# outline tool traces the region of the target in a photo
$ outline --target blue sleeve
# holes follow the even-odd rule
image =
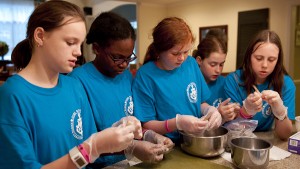
[[[294,83],[292,79],[288,76],[284,76],[284,86],[282,90],[282,99],[284,103],[285,106],[288,107],[288,115],[289,119],[294,120],[295,120],[295,98],[296,88]]]
[[[247,94],[244,88],[241,84],[242,84],[239,73],[234,72],[229,74],[228,74],[226,78],[225,79],[224,90],[225,94],[225,98],[231,98],[231,102],[237,102],[241,105],[244,105],[242,104],[243,100],[247,97]]]
[[[134,78],[132,87],[132,91],[134,103],[134,116],[135,116],[142,122],[146,122],[151,120],[155,120],[156,118],[154,99],[152,87],[151,82],[146,82],[146,77],[144,77],[140,71],[138,71],[135,78]]]
[[[9,90],[13,90],[9,85],[1,86],[0,93],[0,127],[0,149],[2,153],[0,160],[0,166],[4,168],[11,168],[34,169],[40,169],[42,166],[38,161],[34,151],[33,145],[31,141],[32,137],[23,120],[22,112],[19,110],[18,103],[18,98]]]

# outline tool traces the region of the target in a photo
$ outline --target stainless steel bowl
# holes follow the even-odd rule
[[[227,144],[227,137],[228,131],[227,129],[223,127],[219,127],[219,128],[213,130],[207,131],[200,135],[195,135],[187,134],[181,131],[180,130],[181,138],[181,149],[190,154],[202,157],[212,157],[217,156],[224,152],[225,148]]]
[[[269,152],[272,147],[272,144],[268,141],[256,138],[245,137],[241,137],[239,138],[235,138],[231,140],[231,158],[234,165],[239,168],[244,169],[258,169],[265,168],[268,166],[269,162]]]

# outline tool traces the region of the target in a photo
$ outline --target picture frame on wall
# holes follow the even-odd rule
[[[199,42],[206,37],[206,35],[209,31],[209,30],[218,28],[224,31],[224,32],[227,38],[228,36],[228,25],[220,25],[216,26],[212,26],[200,27],[199,30]]]

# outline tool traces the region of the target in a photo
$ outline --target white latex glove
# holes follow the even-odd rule
[[[134,138],[134,134],[133,134],[136,129],[134,125],[127,125],[129,126],[125,126],[111,127],[96,133],[92,134],[84,143],[89,145],[89,150],[90,162],[92,163],[101,155],[99,154],[118,152],[123,150],[127,148],[132,142]]]
[[[168,148],[162,144],[156,144],[146,141],[138,140],[134,140],[132,144],[125,150],[125,155],[128,160],[129,160],[134,156],[144,162],[151,163],[155,163],[161,161],[163,158],[164,152],[166,152]]]
[[[195,134],[202,133],[206,128],[208,124],[208,121],[206,120],[201,120],[198,118],[194,116],[190,115],[183,115],[177,114],[176,117],[176,126],[178,130],[182,130],[187,133],[191,134]]]
[[[134,134],[134,138],[139,139],[141,139],[143,134],[142,135],[142,130],[141,123],[136,117],[132,116],[126,116],[128,117],[123,117],[123,118],[116,122],[111,126],[116,127],[121,126],[125,127],[123,126],[133,125],[135,127]]]
[[[165,151],[169,152],[174,146],[175,145],[170,138],[164,136],[155,132],[152,130],[148,130],[144,133],[143,140],[156,144],[161,144],[163,145],[168,149]]]
[[[238,114],[240,109],[240,105],[237,103],[230,103],[231,98],[229,98],[227,99],[221,103],[219,105],[218,110],[221,115],[222,115],[223,121],[224,122],[230,121],[234,119],[235,119]]]
[[[280,120],[282,120],[286,117],[287,113],[287,109],[284,105],[282,100],[279,95],[278,92],[271,90],[265,90],[261,93],[262,95],[262,99],[266,101],[271,107],[273,113],[275,117],[276,117]]]
[[[243,105],[248,114],[253,116],[254,115],[258,112],[260,112],[262,109],[262,101],[261,94],[257,92],[256,92],[249,94],[247,98],[243,101]]]
[[[208,121],[208,125],[206,129],[209,130],[216,128],[217,128],[221,125],[222,121],[222,117],[218,110],[218,109],[213,106],[208,106],[203,109],[205,110],[202,110],[202,114],[205,116],[200,119],[205,118],[206,118],[207,115]]]

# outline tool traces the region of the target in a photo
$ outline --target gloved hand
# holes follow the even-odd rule
[[[222,122],[225,122],[230,121],[236,118],[237,114],[238,114],[240,109],[240,105],[237,103],[230,103],[231,98],[229,98],[227,99],[221,103],[219,105],[218,110],[222,116],[223,120]]]
[[[243,105],[248,114],[252,116],[256,114],[256,113],[261,111],[262,109],[262,101],[261,94],[257,92],[256,92],[249,94],[247,98],[243,101]]]
[[[273,113],[275,117],[276,117],[280,120],[282,120],[286,117],[287,113],[287,109],[284,105],[282,100],[279,95],[278,92],[271,90],[265,90],[261,93],[262,95],[262,99],[266,101],[271,107]]]
[[[147,141],[135,140],[134,140],[132,144],[125,150],[125,155],[128,160],[129,160],[134,156],[144,162],[151,163],[155,163],[162,160],[163,158],[164,152],[166,152],[168,148],[162,144],[155,144]]]
[[[125,127],[123,126],[133,125],[135,127],[134,134],[134,138],[139,139],[141,139],[143,135],[142,133],[142,129],[140,121],[135,117],[133,116],[126,116],[128,117],[123,117],[123,118],[116,122],[112,125],[114,127],[121,126]]]
[[[92,163],[101,155],[99,154],[118,152],[123,150],[129,146],[132,142],[134,138],[134,134],[133,133],[136,129],[134,125],[127,125],[129,126],[125,126],[111,127],[101,131],[93,134],[85,141],[83,142],[88,145],[89,145],[89,150],[90,162]]]
[[[169,152],[174,146],[175,145],[170,138],[164,136],[155,132],[152,130],[148,130],[144,133],[143,140],[148,141],[155,144],[161,144],[163,145],[168,149],[165,151]]]
[[[201,120],[198,118],[194,116],[190,115],[183,115],[177,114],[176,117],[176,126],[178,130],[182,130],[187,133],[192,134],[202,133],[206,128],[208,124],[208,121],[206,120]]]
[[[206,129],[209,130],[216,128],[217,128],[221,125],[222,121],[222,117],[220,113],[219,114],[218,109],[213,106],[207,106],[202,110],[201,110],[203,115],[205,116],[200,119],[207,118],[208,118],[208,125]]]

